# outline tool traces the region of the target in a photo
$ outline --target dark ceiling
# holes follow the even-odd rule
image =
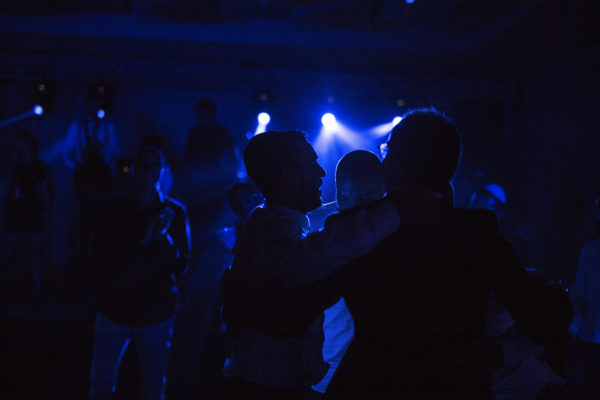
[[[473,32],[480,31],[493,24],[497,23],[521,3],[536,3],[529,1],[525,2],[517,0],[418,0],[408,5],[405,0],[199,0],[89,0],[84,2],[76,0],[25,0],[17,2],[6,2],[0,6],[0,10],[5,14],[28,16],[58,16],[97,13],[106,13],[122,15],[131,15],[141,19],[159,19],[177,22],[202,23],[220,23],[260,18],[268,19],[291,20],[296,26],[330,28],[377,30],[384,29],[399,29],[417,26],[435,28],[445,25],[462,32],[468,31]]]
[[[509,76],[522,70],[565,57],[584,48],[598,45],[597,0],[586,0],[571,2],[552,0],[417,0],[408,5],[405,0],[329,0],[94,0],[85,2],[73,0],[24,0],[19,2],[0,3],[0,79],[37,79],[40,74],[58,79],[76,76],[101,75],[128,81],[134,73],[142,80],[145,72],[188,75],[195,71],[213,72],[271,70],[316,70],[378,74],[415,74]],[[145,80],[155,80],[151,73]]]

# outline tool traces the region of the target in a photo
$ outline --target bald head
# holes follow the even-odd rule
[[[341,210],[348,209],[363,203],[382,198],[385,192],[385,188],[383,174],[381,164],[378,158],[374,153],[363,150],[358,150],[349,153],[340,159],[336,168],[336,179],[337,199],[338,205]]]

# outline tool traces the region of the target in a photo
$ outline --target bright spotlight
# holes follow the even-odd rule
[[[103,109],[99,109],[97,112],[97,118],[99,119],[103,119],[105,116],[105,111]]]
[[[403,117],[397,116],[395,117],[394,117],[392,122],[393,126],[395,126],[399,123],[401,122],[402,118]]]
[[[405,0],[406,4],[413,4],[414,2],[414,0]]]
[[[258,124],[254,132],[254,136],[255,135],[266,132],[267,125],[268,125],[271,119],[270,115],[268,113],[264,112],[260,112],[257,117],[258,123]]]
[[[322,116],[321,121],[324,127],[329,128],[331,128],[335,126],[336,124],[336,119],[334,115],[330,113],[326,113]]]
[[[259,124],[267,126],[266,125],[270,123],[271,118],[269,114],[265,112],[260,112],[262,113],[259,113],[257,118]]]
[[[38,116],[43,114],[44,110],[42,106],[40,105],[35,105],[33,108],[33,113]]]

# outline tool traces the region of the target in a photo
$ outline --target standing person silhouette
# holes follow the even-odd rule
[[[106,200],[102,205],[96,224],[94,243],[94,267],[95,297],[98,308],[95,327],[94,355],[92,360],[90,399],[99,400],[112,398],[122,355],[131,340],[135,343],[140,363],[141,397],[145,399],[163,399],[166,381],[166,375],[175,313],[179,306],[177,279],[185,273],[188,267],[191,247],[187,214],[185,206],[162,193],[160,184],[165,174],[166,161],[161,152],[153,148],[144,148],[138,153],[134,166],[134,187],[131,193]]]
[[[34,307],[39,299],[43,282],[50,262],[49,255],[49,250],[52,227],[52,212],[54,196],[54,189],[52,173],[50,166],[38,158],[38,141],[29,131],[22,131],[17,136],[16,162],[13,169],[4,205],[5,223],[6,231],[14,235],[17,240],[16,249],[19,268],[28,272],[32,279]]]

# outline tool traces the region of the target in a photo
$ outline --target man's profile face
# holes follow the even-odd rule
[[[322,178],[326,175],[325,170],[321,167],[317,161],[317,155],[312,147],[307,141],[297,147],[297,153],[299,157],[297,163],[297,170],[299,177],[298,200],[299,211],[306,213],[320,207],[322,203],[320,186],[323,184]]]

